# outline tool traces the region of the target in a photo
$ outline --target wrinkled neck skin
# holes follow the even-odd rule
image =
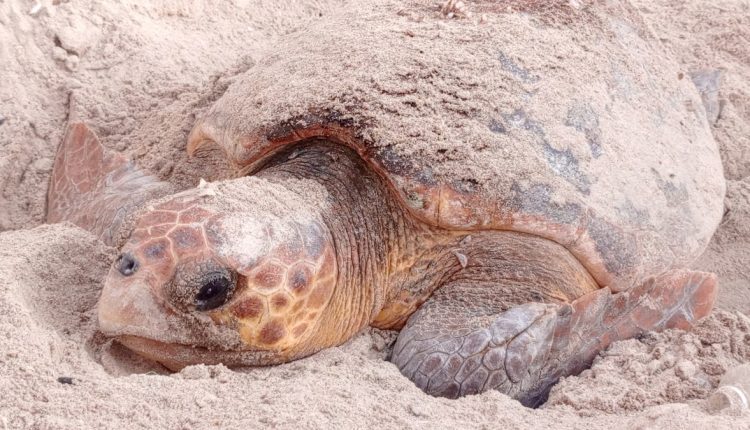
[[[305,181],[312,180],[323,186],[327,192],[326,200],[320,204],[320,215],[333,241],[337,271],[337,278],[334,293],[321,319],[319,328],[311,343],[316,350],[343,343],[363,328],[373,323],[407,281],[409,269],[414,261],[434,246],[429,229],[411,218],[400,205],[384,180],[374,173],[354,151],[342,145],[321,141],[313,141],[298,146],[275,157],[255,176],[279,184],[307,199]],[[300,355],[307,355],[316,351],[307,350]],[[386,322],[378,326],[394,327]]]

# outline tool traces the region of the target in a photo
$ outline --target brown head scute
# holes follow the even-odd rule
[[[284,279],[286,269],[281,265],[271,262],[267,262],[254,271],[252,275],[252,280],[258,288],[268,290],[276,290]]]
[[[305,330],[291,330],[296,321],[305,319],[312,309],[318,309],[321,303],[329,300],[335,283],[332,250],[328,249],[316,259],[312,259],[299,247],[299,260],[287,265],[282,260],[290,247],[285,247],[277,258],[269,258],[252,272],[248,279],[247,288],[254,291],[251,302],[239,307],[231,309],[237,324],[243,327],[243,337],[249,343],[259,342],[268,345],[282,345],[286,342],[293,342],[303,337]],[[258,320],[257,312],[248,312],[248,306],[252,311],[262,309],[261,324],[251,323],[247,319]]]
[[[182,226],[177,226],[168,235],[168,237],[175,246],[180,249],[188,249],[192,248],[194,249],[204,245],[202,233],[196,227]]]
[[[141,225],[153,227],[162,226],[167,226],[175,223],[178,217],[178,213],[173,211],[155,210],[145,215],[141,220]]]
[[[271,300],[271,304],[273,309],[278,311],[282,310],[287,307],[290,301],[285,293],[279,293],[274,295]]]
[[[169,247],[169,241],[163,238],[153,240],[145,244],[140,251],[141,255],[142,255],[144,260],[153,263],[161,261],[169,262],[168,258],[167,251]]]
[[[265,305],[262,299],[257,296],[250,296],[239,301],[232,307],[231,312],[233,314],[239,319],[246,320],[254,319],[260,316],[265,310]]]
[[[179,222],[182,224],[198,223],[203,221],[209,218],[213,214],[207,210],[200,207],[193,207],[182,211],[179,214]]]
[[[290,276],[288,280],[288,288],[295,294],[302,294],[306,293],[312,281],[312,271],[309,266],[303,263],[299,263],[290,269]]]
[[[278,320],[274,320],[265,324],[262,329],[260,333],[260,342],[268,345],[272,345],[278,342],[286,336],[285,324]]]

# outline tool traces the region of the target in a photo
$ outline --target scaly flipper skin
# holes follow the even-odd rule
[[[47,223],[69,221],[97,235],[108,245],[116,245],[124,239],[122,229],[131,214],[146,201],[167,194],[172,191],[170,186],[152,176],[147,175],[138,169],[122,155],[109,151],[102,146],[94,132],[83,123],[74,123],[69,126],[57,153],[47,197]]]
[[[714,303],[716,292],[716,276],[710,273],[679,270],[649,279],[641,285],[626,292],[613,295],[607,287],[585,295],[569,304],[525,303],[501,313],[492,311],[500,308],[500,303],[467,304],[460,299],[472,285],[456,284],[443,287],[411,317],[397,340],[392,359],[404,375],[429,394],[451,398],[496,389],[517,399],[527,406],[537,406],[545,400],[550,388],[561,377],[577,373],[588,367],[599,352],[615,341],[631,338],[646,331],[673,328],[688,329],[699,319],[708,315]]]

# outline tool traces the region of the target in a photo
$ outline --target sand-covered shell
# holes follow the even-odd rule
[[[500,229],[526,232],[554,240],[569,249],[601,284],[620,291],[631,287],[645,277],[687,265],[703,251],[721,218],[725,185],[719,155],[697,90],[629,3],[588,1],[507,1],[466,2],[464,14],[446,16],[436,2],[385,1],[342,11],[285,36],[237,80],[197,124],[190,137],[189,150],[211,140],[223,147],[234,163],[250,173],[280,148],[311,136],[323,136],[354,147],[390,183],[413,215],[424,222],[447,229],[472,230]]]

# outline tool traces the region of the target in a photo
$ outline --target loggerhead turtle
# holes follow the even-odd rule
[[[103,288],[98,310],[101,331],[135,351],[174,369],[194,363],[267,365],[291,361],[344,342],[367,326],[401,330],[391,358],[401,372],[430,394],[451,398],[496,388],[530,405],[537,405],[560,377],[581,371],[612,341],[671,327],[686,328],[710,312],[716,292],[715,275],[685,269],[704,249],[721,218],[724,187],[721,163],[698,94],[627,2],[473,2],[468,7],[483,19],[448,19],[423,2],[372,2],[284,36],[255,66],[240,76],[197,123],[187,139],[190,155],[212,144],[220,147],[237,173],[236,178],[178,192],[103,147],[85,124],[71,124],[57,155],[48,196],[48,222],[72,221],[122,249]]]

